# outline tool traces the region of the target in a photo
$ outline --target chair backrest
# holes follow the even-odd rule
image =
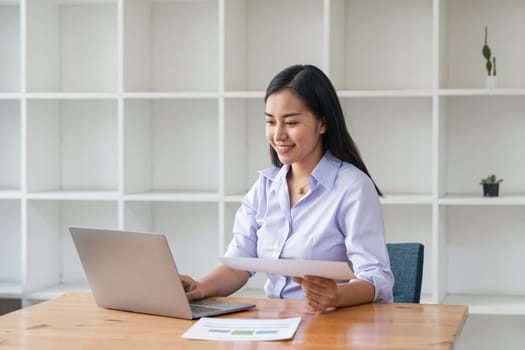
[[[423,271],[424,247],[421,243],[387,243],[387,247],[390,259],[391,267],[395,279],[393,289],[394,303],[420,303],[420,297]]]

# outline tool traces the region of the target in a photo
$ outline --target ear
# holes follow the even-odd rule
[[[326,121],[324,117],[322,119],[321,117],[320,124],[320,134],[322,134],[326,133],[327,129]]]

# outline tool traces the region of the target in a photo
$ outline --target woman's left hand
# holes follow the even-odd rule
[[[334,307],[337,299],[337,285],[335,281],[331,279],[321,277],[309,276],[304,276],[303,278],[299,277],[293,277],[293,281],[301,285],[304,292],[305,302],[309,310],[322,312],[330,307]]]

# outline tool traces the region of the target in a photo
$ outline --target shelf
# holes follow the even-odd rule
[[[53,299],[65,293],[70,292],[87,292],[91,290],[88,284],[77,284],[67,283],[65,284],[61,283],[44,288],[26,295],[26,298],[32,301],[43,301]]]
[[[409,204],[420,205],[431,205],[433,201],[432,195],[428,194],[429,195],[409,194],[398,194],[384,193],[383,191],[383,196],[380,200],[382,205],[405,205]]]
[[[31,92],[108,92],[117,90],[117,1],[90,2],[80,1],[28,0],[26,6],[27,14],[27,89]]]
[[[179,92],[126,92],[122,94],[125,99],[214,99],[219,98],[220,94],[218,92],[210,91],[209,92],[203,91],[202,92],[198,91],[194,92],[190,91],[183,91]]]
[[[19,191],[9,190],[0,190],[0,200],[5,199],[21,199],[22,195],[23,194]]]
[[[226,98],[231,98],[238,99],[242,98],[251,99],[256,99],[263,100],[265,96],[265,91],[227,91],[229,92],[224,92],[222,95]]]
[[[525,316],[525,295],[519,296],[497,295],[461,295],[454,294],[450,295],[447,295],[443,302],[445,304],[454,304],[469,305],[469,314],[478,315],[518,315]]]
[[[0,52],[3,52],[0,56],[0,93],[5,92],[13,92],[20,91],[20,85],[21,81],[20,74],[20,41],[20,9],[18,1],[9,1],[11,2],[0,1]]]
[[[81,200],[79,201],[99,200],[110,201],[119,199],[119,193],[115,191],[50,191],[46,192],[33,192],[27,193],[26,198],[32,200]]]
[[[373,98],[407,98],[428,97],[432,97],[434,92],[430,89],[400,89],[398,90],[338,90],[337,95],[341,98],[364,98],[368,97]]]
[[[3,298],[21,298],[22,294],[22,287],[21,283],[16,283],[6,282],[0,281],[0,299]]]
[[[0,187],[0,194],[4,191],[16,191],[20,190],[21,184],[21,135],[22,137],[21,129],[20,102],[15,100],[0,100]]]
[[[518,205],[525,206],[525,195],[508,195],[496,197],[483,197],[481,193],[476,195],[470,194],[461,194],[447,195],[439,199],[439,205],[464,205],[468,206],[472,205],[479,206],[495,206]]]
[[[217,91],[219,74],[218,21],[218,6],[216,1],[157,1],[143,0],[124,3],[124,85],[125,91]]]
[[[494,89],[478,88],[473,88],[471,89],[440,89],[438,93],[441,96],[525,96],[525,88],[498,88]]]
[[[1,92],[0,90],[0,101],[5,100],[11,101],[15,100],[19,100],[22,96],[22,94],[18,92]]]
[[[26,93],[25,96],[30,100],[115,100],[120,96],[114,92],[34,92],[32,93]]]
[[[126,194],[124,197],[124,200],[132,202],[133,201],[142,201],[147,202],[149,201],[154,202],[158,201],[175,202],[196,202],[207,203],[205,202],[215,203],[219,201],[219,196],[217,193],[209,192],[210,193],[182,192],[147,192],[143,193]]]
[[[116,191],[118,187],[117,166],[117,147],[118,143],[117,132],[117,101],[99,100],[32,100],[27,102],[27,156],[28,192],[95,191]]]
[[[228,195],[224,197],[224,201],[228,203],[239,204],[240,204],[244,195],[242,194],[234,195]]]
[[[219,185],[217,177],[209,175],[218,173],[219,166],[218,161],[219,156],[218,143],[218,101],[213,99],[184,99],[180,100],[164,99],[146,99],[142,100],[125,100],[124,105],[124,169],[125,177],[124,189],[126,193],[159,192],[218,192]]]

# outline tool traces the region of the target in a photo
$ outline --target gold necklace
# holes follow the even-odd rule
[[[302,196],[307,193],[309,189],[309,185],[308,182],[301,186],[297,188],[296,189],[295,182],[292,182],[291,184],[294,191],[296,191],[298,195]]]
[[[296,187],[296,182],[288,178],[289,184],[293,190],[295,192],[300,196],[302,196],[306,194],[308,192],[309,188],[309,182],[308,177],[306,183],[298,187]]]
[[[297,193],[302,196],[306,193],[308,192],[309,186],[308,188],[308,183],[306,183],[306,184],[298,188]]]

